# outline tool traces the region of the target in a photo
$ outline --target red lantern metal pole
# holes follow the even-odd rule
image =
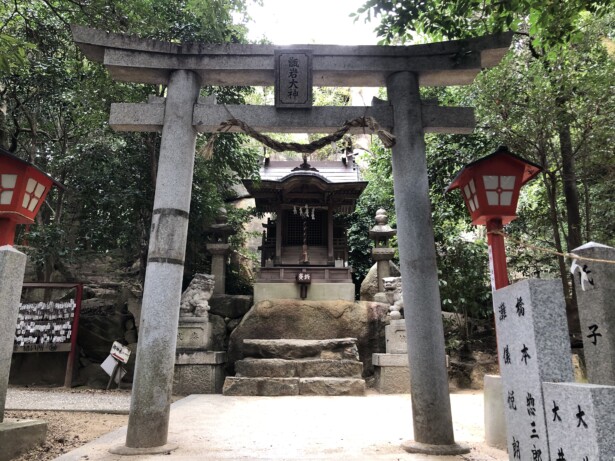
[[[16,228],[16,224],[13,220],[5,218],[0,217],[0,246],[9,245],[13,246],[14,242],[15,232]]]
[[[496,290],[509,285],[509,280],[507,270],[505,246],[504,241],[502,220],[497,218],[487,221],[487,234],[489,258],[492,288]]]

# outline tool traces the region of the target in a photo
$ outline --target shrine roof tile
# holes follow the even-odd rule
[[[312,176],[321,176],[326,182],[335,183],[345,183],[361,181],[360,171],[354,162],[350,162],[345,165],[341,162],[325,161],[309,161],[311,167],[318,171],[310,170],[303,170],[291,171],[300,165],[301,161],[271,161],[268,166],[262,166],[260,173],[262,181],[280,181],[289,176],[299,176],[303,175]]]

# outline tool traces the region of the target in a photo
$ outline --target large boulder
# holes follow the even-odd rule
[[[232,319],[240,318],[247,313],[252,305],[253,296],[239,295],[214,294],[209,302],[210,308],[209,313],[215,315]]]
[[[389,306],[373,302],[327,301],[309,301],[282,299],[262,301],[253,306],[230,336],[228,355],[230,363],[243,359],[243,339],[310,339],[357,338],[360,358],[364,365],[364,376],[373,374],[372,353],[385,352],[384,328]]]
[[[360,291],[360,300],[365,301],[375,301],[375,296],[379,291],[378,287],[377,264],[374,264],[368,272],[365,278],[361,284]],[[389,269],[391,277],[397,277],[401,275],[398,266],[391,261],[389,261]]]

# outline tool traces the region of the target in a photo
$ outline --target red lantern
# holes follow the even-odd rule
[[[445,192],[455,189],[460,189],[463,197],[472,219],[473,225],[487,225],[489,251],[492,281],[493,289],[498,289],[509,284],[508,279],[503,235],[501,233],[504,225],[509,223],[517,217],[516,210],[520,190],[523,185],[534,177],[541,171],[541,167],[509,152],[505,146],[501,146],[493,153],[469,164],[460,171]]]
[[[52,185],[63,188],[63,186],[37,167],[30,163],[20,159],[4,149],[0,148],[0,245],[13,245],[16,224],[32,224]]]

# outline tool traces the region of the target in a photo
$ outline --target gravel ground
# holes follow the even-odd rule
[[[16,387],[10,386],[7,393],[6,410],[38,410],[77,411],[128,414],[130,406],[130,390],[113,390],[108,391],[85,388],[66,389],[62,388],[34,388]]]
[[[85,388],[74,388],[22,387],[10,386],[7,393],[5,419],[33,419],[44,420],[49,424],[45,443],[26,452],[14,461],[49,461],[111,431],[127,424],[130,405],[130,390],[119,390],[115,389],[107,391]]]

